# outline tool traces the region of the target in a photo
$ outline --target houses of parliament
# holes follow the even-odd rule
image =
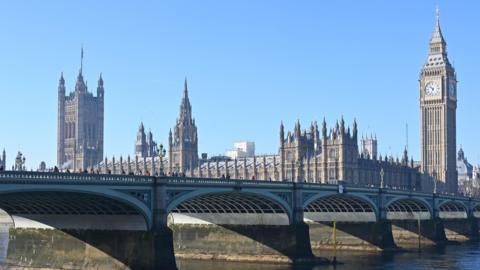
[[[456,149],[456,106],[457,88],[456,73],[447,56],[446,43],[442,33],[437,13],[433,34],[430,40],[427,59],[420,72],[419,89],[421,120],[421,163],[415,162],[409,157],[406,148],[401,158],[396,158],[378,155],[376,149],[377,141],[374,137],[359,138],[357,121],[348,125],[342,118],[330,127],[324,119],[319,125],[315,120],[305,129],[297,121],[291,131],[286,130],[284,124],[280,123],[278,137],[278,152],[273,155],[258,155],[250,157],[234,159],[223,157],[199,157],[198,148],[199,138],[188,93],[188,86],[185,80],[179,115],[173,128],[169,131],[166,152],[159,151],[151,133],[146,136],[143,124],[139,128],[134,156],[107,159],[103,157],[103,124],[104,84],[101,75],[98,80],[97,95],[93,96],[84,82],[81,65],[74,91],[67,96],[65,94],[65,81],[62,74],[59,81],[58,94],[58,167],[77,171],[92,169],[102,173],[114,173],[160,175],[183,175],[195,177],[225,178],[326,183],[343,183],[367,186],[379,186],[405,188],[411,190],[437,190],[453,193],[457,192]],[[359,139],[362,146],[359,150]]]

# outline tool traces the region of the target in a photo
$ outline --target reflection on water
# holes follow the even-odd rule
[[[6,262],[7,256],[8,247],[9,241],[9,233],[8,233],[11,226],[10,224],[0,224],[0,263],[2,263]]]
[[[316,266],[295,266],[267,264],[239,263],[229,262],[200,261],[184,260],[178,261],[179,270],[353,270],[374,269],[378,270],[383,269],[393,270],[446,269],[467,269],[476,270],[480,269],[480,245],[471,243],[470,244],[454,245],[443,248],[437,248],[425,249],[420,252],[413,250],[403,252],[387,253],[365,252],[338,252],[337,257],[343,264],[334,266],[330,265]],[[322,257],[332,257],[331,252],[321,251]]]
[[[425,249],[420,252],[413,250],[403,252],[387,253],[365,252],[351,252],[341,251],[337,253],[337,259],[344,264],[334,266],[330,265],[314,266],[293,266],[278,264],[246,263],[212,261],[178,260],[177,263],[179,270],[351,270],[374,269],[405,270],[430,269],[470,269],[475,270],[480,269],[480,243],[466,243],[459,245],[452,245],[442,248]],[[70,236],[58,231],[50,230],[10,230],[10,236],[8,226],[0,226],[0,269],[10,269],[13,265],[17,269],[30,269],[34,268],[53,269],[126,269],[116,261],[105,254]],[[327,251],[320,251],[317,256],[331,258],[333,254]]]

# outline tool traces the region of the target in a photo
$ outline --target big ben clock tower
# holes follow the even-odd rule
[[[429,53],[428,58],[421,71],[419,82],[420,86],[421,130],[421,163],[423,172],[436,178],[439,182],[443,182],[448,192],[457,192],[456,149],[456,118],[457,96],[457,85],[456,74],[454,69],[447,58],[446,43],[442,35],[440,26],[438,9],[437,9],[435,29],[429,44]]]

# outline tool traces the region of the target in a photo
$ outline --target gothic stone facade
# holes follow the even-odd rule
[[[383,159],[363,156],[358,154],[357,131],[357,126],[355,121],[351,130],[345,127],[345,123],[342,119],[336,126],[327,133],[327,128],[324,120],[321,137],[316,123],[312,123],[308,130],[301,130],[300,123],[296,123],[293,132],[289,132],[285,138],[283,123],[280,128],[280,145],[278,155],[258,156],[250,158],[211,162],[207,161],[191,173],[197,177],[229,177],[241,179],[254,179],[261,180],[327,183],[333,184],[344,183],[365,186],[379,186],[381,181],[381,171],[384,171],[384,186],[419,190],[430,185],[421,184],[425,181],[412,160],[408,160],[406,150],[402,159],[387,158]]]
[[[184,172],[187,176],[205,178],[218,178],[253,179],[257,180],[307,182],[334,184],[342,183],[364,186],[380,186],[382,169],[384,174],[383,178],[384,186],[389,187],[417,190],[423,190],[432,189],[432,180],[420,173],[418,166],[414,165],[413,160],[408,160],[406,150],[401,159],[391,157],[379,158],[367,156],[358,153],[357,130],[355,121],[351,130],[345,127],[345,123],[342,119],[327,133],[326,121],[323,122],[321,137],[316,123],[312,124],[308,130],[301,130],[300,124],[296,123],[294,130],[285,136],[283,123],[280,128],[280,145],[278,154],[219,161],[218,159],[214,161],[207,160],[192,169],[187,167],[188,163],[183,164]],[[159,175],[162,167],[165,174],[172,174],[182,172],[172,164],[171,159],[164,159],[160,157],[140,158],[136,155],[135,159],[104,161],[99,168],[102,172],[125,173]]]
[[[376,138],[368,154],[359,153],[357,123],[353,122],[352,129],[346,127],[343,119],[327,132],[327,126],[324,120],[320,134],[316,121],[306,130],[301,130],[300,123],[296,123],[293,131],[285,135],[283,123],[280,128],[280,142],[278,154],[228,160],[198,160],[198,147],[197,128],[193,119],[186,81],[179,116],[174,131],[169,133],[169,150],[168,161],[161,157],[144,159],[141,166],[135,161],[136,174],[142,166],[144,170],[157,175],[160,167],[168,166],[164,172],[170,174],[178,172],[197,177],[230,177],[238,179],[256,179],[260,180],[333,183],[343,182],[364,186],[379,185],[416,190],[432,191],[436,185],[442,191],[457,192],[457,178],[455,154],[456,144],[456,74],[447,57],[446,44],[441,33],[438,17],[430,44],[430,53],[427,61],[422,70],[420,78],[420,91],[422,154],[421,167],[414,164],[413,159],[409,161],[406,148],[402,158],[376,156]],[[133,165],[129,162],[117,164],[106,161],[102,166],[104,171],[126,166],[130,172]],[[435,176],[439,181],[434,182]]]
[[[137,133],[137,138],[135,144],[135,156],[142,157],[140,158],[147,157],[153,157],[157,155],[157,144],[153,139],[153,135],[151,131],[150,131],[146,135],[143,123],[143,122],[139,125],[139,129]]]
[[[441,32],[439,19],[437,10],[437,18],[433,35],[429,44],[429,54],[426,62],[421,70],[419,82],[420,86],[421,132],[421,163],[422,171],[444,183],[449,192],[457,192],[458,186],[456,166],[456,119],[457,97],[457,86],[456,73],[447,56],[446,43]]]
[[[103,159],[104,137],[104,83],[101,74],[98,83],[96,97],[89,91],[82,74],[83,62],[83,49],[82,51],[82,64],[77,79],[74,91],[66,95],[65,81],[62,73],[59,81],[58,92],[58,131],[57,154],[57,163],[60,168],[79,170],[90,168],[98,164]]]
[[[180,114],[175,126],[173,135],[170,129],[168,140],[169,150],[168,158],[169,162],[168,164],[169,172],[185,173],[187,171],[192,170],[198,166],[198,140],[197,129],[195,121],[192,116],[192,109],[188,95],[188,91],[187,81],[185,78],[185,81],[182,101],[180,107]]]

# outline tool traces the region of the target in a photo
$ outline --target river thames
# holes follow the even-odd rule
[[[423,269],[479,269],[480,263],[480,243],[465,242],[460,244],[452,244],[444,247],[430,248],[425,247],[421,252],[414,248],[402,251],[390,252],[370,252],[338,251],[337,257],[340,264],[336,265],[304,266],[294,266],[282,264],[254,263],[246,263],[205,260],[177,260],[178,270],[332,270],[389,269],[408,270]],[[8,231],[5,226],[0,234],[0,269],[95,269],[99,270],[108,269],[128,269],[121,263],[95,248],[88,245],[77,239],[56,230],[12,230]],[[333,255],[331,251],[321,251],[315,250],[316,256],[332,259]]]
[[[464,243],[459,245],[451,245],[441,248],[435,248],[423,249],[421,253],[416,250],[410,250],[403,252],[380,253],[368,252],[340,252],[337,254],[338,260],[343,263],[335,266],[299,266],[297,267],[284,265],[264,264],[257,264],[226,262],[202,261],[181,260],[177,262],[178,266],[180,270],[334,270],[352,270],[375,269],[413,270],[418,269],[468,269],[475,270],[480,268],[480,243]],[[331,252],[322,251],[321,254],[325,257],[332,257]]]

